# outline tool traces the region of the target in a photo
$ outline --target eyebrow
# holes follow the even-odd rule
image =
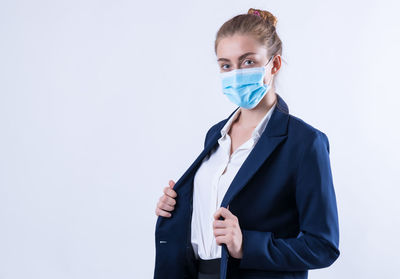
[[[257,53],[252,52],[248,52],[240,56],[238,60],[240,61],[241,60],[247,56],[250,55],[255,54]],[[220,58],[216,61],[231,61],[228,59],[224,58]]]

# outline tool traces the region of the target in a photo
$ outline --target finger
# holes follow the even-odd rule
[[[159,201],[158,206],[160,209],[168,211],[172,211],[174,210],[174,206],[172,206],[161,201]]]
[[[176,200],[175,199],[170,197],[166,195],[163,195],[160,199],[160,201],[167,204],[171,206],[174,206],[176,204]]]
[[[224,207],[220,207],[215,213],[213,218],[218,220],[220,216],[224,217],[226,219],[235,219],[236,216],[231,213],[228,209]]]
[[[221,209],[221,215],[226,219],[235,219],[236,217],[231,211],[224,207],[219,208]]]
[[[159,216],[167,217],[171,217],[172,215],[171,213],[163,210],[159,208],[156,208],[156,215]]]
[[[223,243],[227,244],[228,242],[228,236],[224,235],[219,236],[215,237],[216,242],[219,246],[220,245]]]
[[[176,191],[175,191],[172,189],[168,187],[165,187],[164,189],[164,193],[172,198],[175,198],[177,195]]]
[[[227,229],[215,229],[213,230],[214,236],[215,237],[223,235],[225,235],[229,232],[228,231]]]
[[[169,180],[169,184],[170,188],[173,188],[175,184],[176,183],[172,180]]]
[[[213,215],[215,220],[219,220],[219,218],[221,215],[220,210],[221,212],[221,208],[220,208],[217,210],[216,211],[214,214],[215,215]]]
[[[214,220],[213,224],[213,228],[224,228],[228,227],[229,224],[228,224],[226,220]]]

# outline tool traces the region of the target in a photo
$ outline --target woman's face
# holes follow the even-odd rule
[[[219,42],[217,48],[217,61],[221,72],[227,72],[236,69],[248,68],[265,66],[270,58],[265,47],[259,44],[252,36],[246,35],[236,35],[223,38]],[[268,83],[272,77],[276,72],[271,70],[274,66],[273,58],[266,67],[266,74],[264,78],[264,83]]]

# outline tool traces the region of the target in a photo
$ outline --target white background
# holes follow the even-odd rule
[[[278,18],[277,30],[283,42],[283,56],[286,62],[282,66],[276,90],[288,104],[290,113],[326,133],[330,141],[332,167],[339,214],[341,256],[330,268],[311,271],[309,278],[397,278],[400,261],[398,256],[400,227],[399,178],[399,112],[400,22],[398,1],[316,1],[82,1],[34,1],[0,0],[0,279],[93,278],[152,278],[154,265],[155,206],[169,179],[177,180],[202,150],[206,131],[213,124],[227,117],[235,107],[221,92],[214,47],[215,33],[225,21],[251,7],[269,10]]]

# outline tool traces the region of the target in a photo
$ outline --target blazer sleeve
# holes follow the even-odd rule
[[[240,262],[240,268],[258,269],[263,270],[296,271],[329,267],[339,256],[339,227],[335,193],[332,178],[329,156],[329,142],[327,137],[322,131],[317,131],[313,136],[313,140],[305,149],[298,166],[296,181],[296,202],[299,215],[300,232],[296,238],[275,238],[273,232],[250,230],[242,230],[243,242],[243,256]]]

